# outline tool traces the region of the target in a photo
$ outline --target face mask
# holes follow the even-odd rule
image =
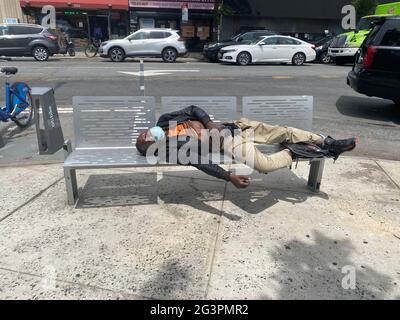
[[[160,127],[154,127],[150,129],[150,133],[151,133],[153,137],[156,142],[161,140],[164,139],[165,135],[165,134],[164,130]]]

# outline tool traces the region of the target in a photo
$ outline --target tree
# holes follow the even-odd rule
[[[362,18],[361,17],[369,15],[374,13],[374,11],[377,5],[379,4],[377,0],[352,0],[352,3],[356,10],[357,18],[358,19]]]

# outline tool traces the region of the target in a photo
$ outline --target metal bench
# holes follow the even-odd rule
[[[312,131],[313,107],[313,96],[259,96],[257,97],[243,97],[243,116],[249,119],[267,123],[269,124],[293,127],[307,131]],[[308,185],[313,191],[318,192],[321,184],[325,160],[323,159],[315,159],[311,160],[311,165],[309,174]],[[283,149],[280,145],[258,145],[258,148],[264,153],[269,154],[280,151]]]
[[[75,170],[84,169],[138,167],[151,166],[146,159],[137,152],[135,146],[136,140],[139,135],[155,125],[156,121],[155,112],[155,102],[153,97],[75,97],[73,101],[73,115],[76,145],[73,151],[71,141],[66,141],[64,148],[66,156],[64,164],[64,173],[68,198],[68,204],[74,205],[78,197],[78,189]],[[277,109],[285,109],[285,113],[278,110],[268,114],[266,110],[271,106],[271,97],[246,97],[244,101],[244,116],[269,123],[293,125],[302,129],[311,130],[306,125],[312,122],[312,98],[291,98]],[[161,113],[174,111],[192,105],[201,107],[210,114],[211,118],[218,122],[237,120],[236,97],[162,97]],[[309,183],[313,190],[318,191],[322,175],[324,161],[312,161]],[[279,150],[280,146],[260,146],[260,148],[267,148],[266,152],[274,152]],[[290,121],[282,121],[282,117],[289,117]],[[274,102],[275,109],[279,105]],[[291,108],[285,107],[291,103]],[[298,116],[293,115],[298,112]]]
[[[156,120],[155,115],[155,102],[153,97],[73,97],[73,118],[75,133],[75,149],[72,150],[71,141],[66,141],[64,148],[66,156],[64,164],[64,173],[68,198],[68,204],[74,205],[78,197],[78,189],[76,177],[76,169],[112,168],[135,167],[148,166],[147,160],[136,151],[135,143],[138,136],[143,132],[154,126]]]

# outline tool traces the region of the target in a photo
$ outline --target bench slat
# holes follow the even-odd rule
[[[154,97],[130,97],[74,97],[73,102],[73,113],[75,133],[76,149],[89,148],[97,148],[134,147],[137,137],[143,132],[155,125],[155,101]]]
[[[162,97],[161,104],[161,110],[162,114],[173,112],[194,105],[200,107],[206,111],[210,116],[213,121],[217,122],[228,122],[237,119],[237,113],[236,109],[237,99],[236,97],[222,96],[217,97]]]
[[[307,131],[312,131],[313,105],[313,96],[255,96],[253,97],[243,97],[243,117],[273,125],[277,125],[293,127]]]

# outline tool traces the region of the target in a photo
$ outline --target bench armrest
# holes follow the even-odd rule
[[[63,145],[64,155],[64,159],[66,159],[69,155],[70,154],[71,154],[73,150],[72,149],[72,143],[70,139],[66,139],[68,140],[65,140]]]

